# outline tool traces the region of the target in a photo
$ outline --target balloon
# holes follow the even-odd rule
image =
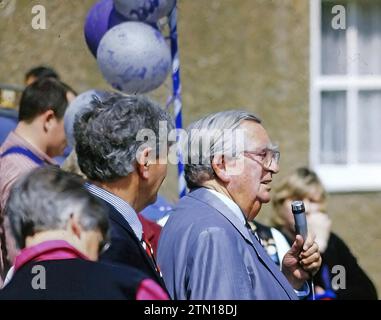
[[[74,132],[74,122],[77,115],[79,116],[92,108],[91,101],[96,97],[101,100],[107,97],[109,93],[105,91],[97,90],[89,90],[82,93],[75,98],[69,105],[65,112],[64,117],[64,127],[67,141],[69,146],[73,147],[75,145]]]
[[[150,22],[157,22],[161,18],[168,15],[175,5],[177,0],[114,0],[114,4],[117,11],[129,20],[141,21]]]
[[[120,14],[115,10],[114,5],[112,0],[99,0],[90,10],[87,15],[84,27],[84,33],[86,42],[92,54],[96,57],[97,50],[99,43],[103,36],[108,30],[114,26],[126,21],[127,19]]]
[[[102,39],[98,47],[97,56],[98,65],[105,79],[116,89],[129,94],[144,93],[154,90],[164,82],[167,76],[171,66],[171,56],[169,47],[160,32],[147,24],[139,22],[125,22],[114,27],[107,32]]]

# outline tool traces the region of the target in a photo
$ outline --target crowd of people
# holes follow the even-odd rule
[[[255,115],[246,111],[232,110],[210,114],[191,124],[187,130],[188,139],[181,144],[190,161],[185,161],[185,178],[190,192],[176,203],[163,228],[142,215],[142,211],[156,202],[160,187],[166,176],[168,153],[174,142],[166,141],[167,152],[162,153],[162,123],[166,123],[166,133],[174,129],[170,114],[146,96],[108,92],[102,98],[94,97],[85,112],[75,118],[74,127],[75,146],[61,167],[55,157],[63,156],[66,145],[63,114],[78,93],[61,81],[55,70],[38,66],[27,73],[18,111],[19,123],[0,146],[0,276],[1,282],[0,299],[132,299],[145,300],[274,299],[291,300],[311,298],[314,279],[317,297],[337,299],[377,299],[377,293],[372,283],[342,240],[331,231],[331,224],[326,209],[326,193],[316,174],[307,168],[301,168],[278,188],[273,199],[274,209],[273,228],[256,223],[262,205],[271,201],[270,193],[273,176],[278,173],[280,154],[277,146],[273,144],[261,120]],[[306,239],[295,233],[290,204],[292,200],[304,200],[310,233]],[[348,280],[345,289],[332,287],[330,273],[335,264],[346,267]],[[150,144],[137,138],[138,133],[148,128],[155,138]],[[241,132],[244,139],[238,143],[223,131]]]

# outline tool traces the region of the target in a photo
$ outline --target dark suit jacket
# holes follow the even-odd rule
[[[231,300],[252,299],[269,299],[273,300],[282,299],[286,300],[297,299],[294,290],[255,237],[223,201],[204,188],[200,188],[193,191],[179,201],[161,233],[159,243],[158,258],[168,290],[173,299],[189,299],[193,300],[214,299],[227,299]]]
[[[110,227],[111,245],[105,253],[100,256],[100,261],[113,264],[121,264],[133,267],[143,272],[153,279],[167,292],[165,286],[164,282],[160,274],[156,271],[151,259],[146,253],[131,227],[121,214],[110,204],[101,199],[99,200],[103,201],[108,209],[108,212]]]
[[[319,286],[326,290],[328,289],[333,290],[336,295],[336,299],[341,300],[378,300],[376,288],[368,276],[358,263],[356,258],[345,243],[339,236],[332,232],[331,231],[326,249],[322,254],[322,266],[318,272],[314,277],[315,286]],[[340,273],[334,273],[333,271],[335,266],[342,266],[345,268],[346,276],[345,275],[346,285],[345,289],[340,289],[334,290],[331,283],[334,276]],[[283,234],[290,245],[292,245],[292,239],[290,239],[284,234]]]
[[[22,300],[47,299],[51,300],[60,299],[86,300],[101,299],[130,299],[135,300],[137,291],[140,284],[147,276],[138,270],[124,266],[116,266],[79,259],[68,259],[64,260],[53,260],[27,263],[15,273],[11,281],[0,292],[0,300],[6,299],[11,300],[18,299]],[[45,285],[46,289],[39,289],[37,290],[32,287],[32,281],[35,276],[41,276],[41,272],[32,272],[35,265],[43,266],[45,270]]]
[[[371,300],[378,300],[376,288],[363,269],[359,265],[356,258],[352,253],[349,248],[344,242],[344,241],[335,234],[331,232],[327,247],[325,251],[322,255],[322,261],[323,265],[327,265],[329,270],[333,270],[334,266],[340,265],[345,267],[347,283],[345,289],[338,289],[336,292],[338,300],[358,300],[362,299]],[[315,274],[316,284],[324,287],[323,280],[322,267],[316,275]],[[331,277],[335,275],[331,273]]]

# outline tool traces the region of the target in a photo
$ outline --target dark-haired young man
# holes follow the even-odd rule
[[[0,237],[1,241],[0,276],[4,277],[4,274],[9,266],[6,261],[13,262],[15,251],[13,245],[8,246],[11,242],[7,240],[8,253],[5,246],[5,231],[7,228],[7,219],[3,216],[4,209],[9,193],[10,189],[16,180],[22,175],[39,166],[46,164],[56,164],[52,158],[62,154],[66,145],[63,117],[67,106],[66,89],[59,80],[51,78],[43,78],[26,87],[21,97],[19,113],[19,122],[15,130],[10,133],[0,148]]]

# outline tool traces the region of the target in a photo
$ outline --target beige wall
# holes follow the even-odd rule
[[[273,139],[281,145],[281,173],[275,178],[275,182],[298,166],[307,164],[309,151],[308,93],[309,85],[309,9],[307,0],[180,0],[179,17],[179,29],[185,124],[206,113],[229,108],[245,108],[255,112],[260,116]],[[79,91],[94,87],[107,88],[97,69],[96,62],[87,49],[83,36],[83,22],[87,11],[95,0],[44,0],[37,1],[17,0],[17,8],[13,15],[0,18],[0,82],[23,83],[23,74],[29,67],[42,63],[50,64],[62,74],[63,79]],[[369,273],[381,292],[381,230],[378,217],[381,212],[381,193],[330,195],[329,207],[334,223],[333,228],[350,246],[362,265]],[[31,27],[31,9],[34,4],[44,4],[47,10],[48,30],[35,31]],[[176,171],[172,167],[162,192],[171,198],[176,198]],[[152,95],[163,102],[170,89],[170,82]],[[261,219],[266,220],[272,206],[266,206],[261,213]]]

